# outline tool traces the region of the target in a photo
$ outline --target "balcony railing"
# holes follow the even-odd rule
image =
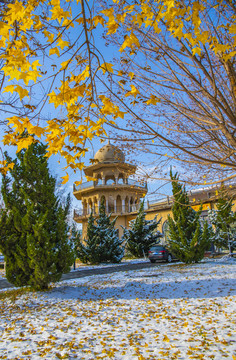
[[[108,206],[106,209],[106,213],[109,214],[120,214],[136,212],[139,210],[140,205],[135,204],[133,205],[125,205],[124,207],[122,206],[116,206],[116,208],[113,206]],[[98,215],[99,213],[99,208],[98,206],[94,206],[93,209],[89,208],[84,209],[80,209],[74,210],[74,217],[78,217],[89,216],[93,211],[93,215]]]
[[[101,182],[91,181],[83,183],[77,186],[73,185],[73,191],[81,191],[81,190],[95,187],[96,188],[100,187],[119,186],[128,186],[139,187],[145,189],[147,189],[147,183],[145,182],[141,183],[135,180],[131,179],[126,179],[128,180],[124,183],[119,183],[121,182],[115,183],[116,182],[112,183],[102,184]]]

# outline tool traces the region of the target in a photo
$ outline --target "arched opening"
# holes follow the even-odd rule
[[[108,185],[114,185],[115,183],[115,179],[114,175],[107,175],[105,178],[105,184]]]
[[[119,174],[118,180],[118,184],[124,184],[125,183],[124,180],[124,176],[121,172],[121,174]]]
[[[132,196],[131,195],[130,202],[130,209],[129,210],[130,212],[135,211],[134,208],[134,200]]]
[[[97,176],[96,185],[102,185],[102,178],[101,174],[98,174]]]
[[[109,195],[108,200],[108,212],[110,213],[114,212],[114,200],[113,196]]]
[[[167,243],[168,229],[168,222],[169,221],[165,220],[162,226],[162,234],[164,235],[162,239],[161,237],[161,243],[165,244]]]
[[[117,195],[116,202],[117,213],[121,213],[122,211],[122,203],[121,196],[119,195]]]
[[[134,202],[134,211],[138,211],[139,209],[139,204],[140,206],[139,200],[137,197]]]
[[[99,210],[98,212],[99,208],[98,210],[98,205],[97,198],[94,198],[94,205],[93,206],[94,210],[94,214],[98,214]]]
[[[126,196],[125,201],[125,212],[129,212],[129,198],[130,197]]]
[[[92,214],[91,213],[93,210],[93,204],[92,199],[89,199],[88,202],[88,214]]]

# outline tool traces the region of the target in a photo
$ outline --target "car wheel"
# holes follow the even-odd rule
[[[155,263],[155,260],[153,259],[150,260],[151,263]]]
[[[167,262],[170,263],[172,262],[172,258],[171,254],[168,254],[167,258]]]

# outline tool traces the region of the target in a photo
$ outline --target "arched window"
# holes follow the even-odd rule
[[[102,185],[102,179],[101,174],[98,174],[96,183],[98,184],[96,185]]]
[[[111,185],[115,184],[115,179],[114,175],[108,175],[110,176],[106,176],[105,180],[105,184],[107,185]]]
[[[116,203],[117,213],[121,213],[122,211],[122,202],[121,197],[122,196],[118,195],[116,201]]]
[[[125,212],[129,212],[129,198],[130,197],[126,196],[125,201]]]
[[[125,182],[124,183],[124,178],[123,174],[119,174],[118,180],[118,184],[124,184]]]
[[[133,211],[135,211],[135,209],[134,200],[132,196],[130,199],[130,209],[131,213]]]
[[[93,204],[92,199],[89,199],[88,202],[88,214],[92,214],[91,213],[93,210]]]
[[[98,212],[99,208],[98,210],[98,205],[97,198],[94,198],[94,214],[98,214],[99,210]]]
[[[160,240],[164,243],[167,243],[168,229],[168,222],[169,221],[165,220],[162,226],[162,231],[163,235],[164,235],[162,239],[164,240]]]

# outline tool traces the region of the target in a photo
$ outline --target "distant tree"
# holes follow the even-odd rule
[[[159,225],[160,221],[156,221],[156,217],[152,220],[146,220],[145,218],[144,205],[143,201],[140,206],[138,214],[136,218],[130,222],[130,229],[124,228],[124,233],[123,238],[127,243],[126,247],[128,252],[134,256],[140,258],[147,255],[150,247],[157,242],[162,235],[157,229],[158,225]]]
[[[6,275],[8,280],[13,284],[17,286],[23,286],[27,285],[37,290],[42,290],[47,289],[50,282],[54,282],[60,280],[62,274],[69,271],[76,257],[77,239],[77,234],[69,235],[69,226],[67,222],[67,217],[70,206],[70,197],[68,196],[64,207],[61,206],[60,199],[55,196],[55,179],[50,175],[48,167],[45,146],[39,143],[34,143],[26,150],[22,150],[17,153],[17,158],[13,161],[15,165],[10,171],[10,176],[3,175],[1,190],[5,206],[1,211],[0,224],[0,250],[4,255],[6,263]],[[12,163],[12,159],[6,154],[5,155],[8,163]]]
[[[168,219],[168,226],[167,237],[170,249],[171,252],[180,260],[186,263],[192,263],[199,262],[204,257],[204,253],[208,248],[210,244],[211,229],[206,221],[204,223],[202,228],[201,226],[200,219],[201,207],[198,212],[197,212],[192,209],[190,205],[188,196],[184,186],[178,182],[178,174],[173,175],[171,170],[170,175],[172,182],[172,189],[174,198],[174,202],[172,209],[173,219],[169,214]]]
[[[107,262],[119,263],[123,259],[124,251],[123,240],[118,238],[117,229],[114,228],[116,220],[115,218],[112,222],[110,219],[110,215],[106,215],[105,209],[104,200],[102,200],[99,209],[99,215],[95,222],[95,218],[91,212],[88,222],[87,233],[87,237],[84,241],[80,241],[79,247],[78,256],[82,262],[96,264],[96,263]]]
[[[236,247],[236,213],[232,211],[233,199],[228,196],[225,188],[226,187],[222,186],[219,192],[220,195],[216,205],[217,209],[209,211],[209,219],[214,226],[215,234],[214,240],[214,244],[219,248],[224,247],[229,249],[229,253],[231,254],[234,247]]]

